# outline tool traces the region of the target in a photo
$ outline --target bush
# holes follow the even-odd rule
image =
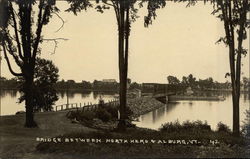
[[[248,109],[245,113],[246,115],[246,119],[242,122],[244,123],[242,128],[242,132],[245,137],[250,138],[250,112]]]
[[[76,118],[77,114],[78,115],[76,111],[69,111],[66,115],[67,118],[72,119]]]
[[[166,123],[161,126],[160,131],[167,132],[171,132],[188,131],[196,131],[205,130],[210,131],[211,129],[211,127],[206,123],[208,122],[202,123],[204,122],[197,120],[199,121],[195,121],[193,122],[187,121],[183,122],[183,124],[181,125],[178,120],[174,122],[172,122]]]
[[[178,120],[174,122],[170,122],[163,124],[162,125],[160,129],[160,131],[168,132],[172,132],[179,131],[181,128],[181,126]]]
[[[101,107],[111,114],[112,118],[113,118],[117,119],[118,117],[118,107],[113,106],[109,105],[103,105],[105,106]]]
[[[94,119],[95,117],[95,113],[91,111],[80,111],[80,114],[79,119],[82,120],[88,120],[89,121]]]
[[[70,119],[75,119],[79,121],[87,121],[85,120],[89,121],[93,120],[95,116],[95,113],[91,111],[71,111],[67,113],[66,116]]]
[[[217,132],[222,132],[231,133],[231,131],[228,126],[224,124],[221,122],[220,121],[217,125]]]
[[[112,116],[106,109],[102,108],[98,108],[97,112],[96,113],[96,117],[100,119],[104,122],[107,122],[111,120]]]
[[[100,104],[96,112],[92,111],[72,111],[68,112],[66,116],[70,119],[77,119],[79,121],[90,121],[94,119],[95,118],[101,119],[103,122],[107,122],[113,119],[113,120],[117,120],[118,118],[118,108],[117,106],[104,104],[105,105]],[[131,116],[132,112],[129,108],[126,108],[127,113],[129,117]]]

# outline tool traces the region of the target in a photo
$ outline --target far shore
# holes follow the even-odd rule
[[[74,91],[89,92],[110,92],[119,93],[119,92],[118,88],[117,90],[110,89],[112,90],[106,89],[91,89],[75,88],[71,88],[67,89],[61,88],[56,88],[57,91]],[[233,90],[231,89],[207,89],[203,90],[193,90],[196,92],[230,92]],[[0,86],[0,90],[12,90],[19,91],[19,88],[4,88],[6,87],[2,88]],[[241,90],[241,93],[246,93],[250,92],[250,90]],[[146,92],[142,91],[142,93],[154,93],[153,91],[151,92]]]

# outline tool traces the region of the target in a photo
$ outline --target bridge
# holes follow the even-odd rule
[[[186,87],[182,85],[166,84],[157,84],[159,85],[155,85],[153,96],[155,98],[160,101],[164,103],[167,103],[168,101],[168,97],[182,93],[186,91]]]
[[[73,109],[85,111],[90,111],[98,109],[99,105],[100,104],[93,104],[90,102],[86,102],[88,103],[75,103],[63,104],[54,106],[54,111],[58,111],[71,110],[75,110]],[[118,105],[119,103],[119,101],[117,100],[110,100],[102,104],[107,105],[107,104],[110,105]]]

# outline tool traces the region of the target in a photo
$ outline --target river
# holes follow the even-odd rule
[[[1,115],[12,115],[16,113],[18,111],[25,111],[24,102],[20,104],[18,102],[18,98],[20,97],[20,93],[18,91],[14,90],[2,90],[0,97],[1,97]],[[100,98],[100,97],[106,102],[110,100],[113,100],[115,95],[118,95],[114,92],[90,92],[92,91],[86,92],[81,92],[73,91],[75,92],[69,91],[68,95],[69,103],[83,103],[81,104],[88,103],[97,104]],[[66,104],[67,102],[67,95],[66,91],[60,91],[58,94],[59,99],[56,101],[55,106],[57,105]]]
[[[229,126],[229,128],[232,128],[232,114],[233,116],[232,107],[232,95],[229,93],[221,93],[218,95],[223,95],[226,99],[223,101],[179,101],[171,102],[160,108],[140,116],[139,119],[140,122],[134,122],[137,126],[146,128],[157,129],[161,127],[161,125],[167,122],[174,122],[178,120],[181,123],[186,120],[193,121],[200,120],[204,122],[206,121],[211,127],[214,131],[216,128],[218,123],[221,122]],[[250,99],[249,94],[241,94],[240,101],[240,124],[243,125],[243,121],[247,118],[245,112],[250,109]]]
[[[171,102],[160,108],[153,111],[140,116],[139,119],[140,122],[135,122],[137,126],[149,128],[154,129],[158,129],[164,123],[169,122],[173,122],[177,120],[182,123],[184,121],[188,120],[193,121],[197,120],[206,121],[214,130],[216,127],[218,122],[222,122],[232,128],[232,97],[230,93],[223,93],[217,95],[223,95],[226,99],[223,101],[179,101]],[[2,90],[1,96],[1,115],[11,115],[16,113],[17,111],[24,110],[24,103],[18,104],[17,102],[20,95],[19,91]],[[97,104],[100,97],[106,101],[112,100],[117,93],[103,92],[71,92],[67,94],[69,98],[69,103],[87,103],[89,102]],[[248,109],[250,109],[250,98],[249,94],[242,94],[240,98],[240,114],[241,126],[246,117],[245,112]],[[67,96],[66,92],[59,92],[59,99],[55,105],[59,105],[67,103]]]

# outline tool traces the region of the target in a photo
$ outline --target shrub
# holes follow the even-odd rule
[[[178,120],[174,122],[170,122],[163,124],[162,125],[160,129],[160,131],[168,132],[172,132],[179,131],[181,128],[181,126]]]
[[[193,121],[195,122],[186,121],[182,123],[184,124],[180,124],[178,120],[174,122],[172,122],[166,123],[161,126],[160,131],[168,132],[172,132],[187,131],[196,131],[205,130],[210,131],[211,129],[211,127],[206,123],[208,122],[202,123],[204,122],[197,120],[199,121]]]
[[[221,122],[220,121],[217,125],[217,130],[218,132],[222,132],[231,133],[231,131],[228,126],[224,124]]]
[[[66,115],[67,118],[72,119],[76,118],[78,115],[76,111],[69,111]]]
[[[91,111],[80,111],[80,114],[79,119],[82,120],[88,120],[89,121],[94,119],[95,117],[95,113]]]
[[[246,114],[246,118],[243,122],[242,132],[245,137],[250,138],[250,111],[248,110],[244,113]]]
[[[107,122],[111,120],[112,116],[106,109],[102,108],[98,108],[97,112],[96,113],[96,117],[100,119],[104,122]]]
[[[95,113],[91,111],[71,111],[67,113],[66,116],[70,119],[77,119],[79,121],[85,121],[85,120],[89,121],[94,119],[95,115]]]
[[[109,105],[103,105],[105,106],[101,107],[111,114],[112,118],[113,118],[117,119],[118,117],[118,107],[113,106]]]

